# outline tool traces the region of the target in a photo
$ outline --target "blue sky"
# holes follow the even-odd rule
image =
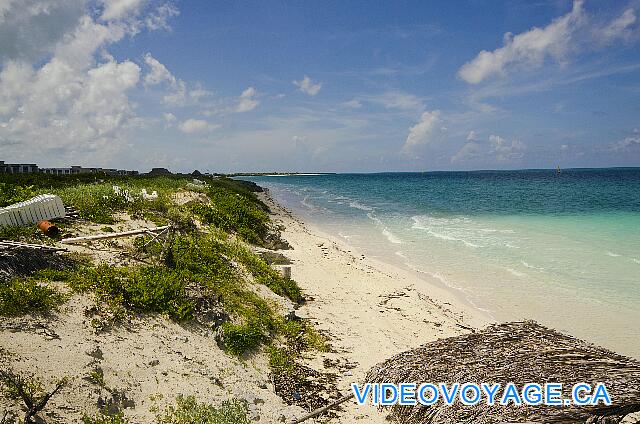
[[[640,1],[522,1],[398,2],[348,1],[250,2],[122,0],[0,0],[0,161],[37,161],[41,166],[94,165],[145,169],[162,165],[174,170],[245,171],[404,171],[556,167],[640,166]]]

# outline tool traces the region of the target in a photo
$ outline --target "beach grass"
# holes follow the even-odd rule
[[[218,407],[208,404],[198,402],[194,396],[183,396],[179,395],[176,400],[176,405],[167,407],[163,414],[159,414],[156,419],[157,424],[189,424],[193,423],[210,424],[249,424],[248,409],[247,401],[236,399],[226,400]]]
[[[56,309],[61,304],[65,301],[66,297],[55,289],[29,278],[18,278],[10,280],[0,280],[0,316],[17,316],[29,313],[46,313]]]
[[[0,281],[0,316],[13,316],[44,313],[55,310],[72,295],[89,296],[95,303],[88,311],[88,318],[97,333],[151,314],[160,314],[178,323],[203,324],[213,330],[218,344],[230,355],[243,359],[250,355],[265,352],[273,375],[301,371],[297,364],[307,352],[327,350],[327,339],[308,322],[292,315],[270,296],[265,296],[263,286],[292,307],[305,301],[302,290],[294,280],[284,277],[254,251],[257,246],[265,246],[275,227],[270,220],[268,207],[253,192],[256,188],[249,183],[222,178],[216,179],[206,178],[207,187],[190,185],[191,179],[184,177],[112,177],[98,178],[83,175],[66,177],[31,176],[15,185],[20,188],[5,193],[0,200],[7,205],[45,192],[59,195],[65,204],[77,210],[84,226],[87,221],[105,233],[115,233],[114,225],[123,214],[160,224],[172,224],[173,231],[166,249],[147,244],[150,236],[140,236],[134,239],[131,254],[151,253],[155,257],[154,264],[138,262],[117,265],[81,260],[68,267],[43,269],[22,277]],[[219,406],[200,403],[193,397],[178,397],[176,405],[169,407],[156,418],[159,423],[189,423],[193,422],[248,423],[246,403],[232,399]],[[0,237],[51,243],[33,227],[0,228]],[[124,414],[99,414],[83,416],[84,423],[128,423]],[[135,196],[142,188],[159,193],[157,200],[147,201]],[[133,201],[114,194],[113,185],[134,194]],[[97,385],[104,386],[104,376],[92,371],[88,378]],[[178,192],[186,193],[187,203],[175,203]],[[62,294],[57,288],[62,283],[75,294]],[[74,223],[60,225],[74,231]]]

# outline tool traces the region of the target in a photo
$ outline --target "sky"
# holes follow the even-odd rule
[[[372,1],[47,0],[0,0],[0,161],[38,163],[41,167],[79,165],[145,170],[164,166],[174,171],[231,172],[361,172],[640,166],[640,0],[562,0]]]

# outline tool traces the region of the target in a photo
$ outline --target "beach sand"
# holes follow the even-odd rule
[[[49,402],[42,415],[49,422],[78,422],[84,413],[95,414],[100,407],[111,404],[122,409],[131,422],[154,422],[154,406],[159,411],[172,404],[177,394],[194,395],[199,401],[219,405],[224,399],[241,398],[248,400],[251,420],[262,423],[285,422],[305,414],[303,408],[288,405],[276,395],[270,379],[266,353],[260,352],[242,360],[232,357],[218,347],[212,331],[194,324],[180,325],[160,315],[142,316],[99,335],[91,325],[92,298],[71,292],[61,283],[59,289],[70,293],[70,300],[49,317],[27,316],[3,319],[0,326],[0,366],[9,366],[16,372],[35,375],[50,389],[60,377],[69,377],[68,385]],[[343,242],[307,225],[270,199],[263,196],[273,212],[272,220],[285,227],[282,235],[294,249],[280,252],[292,260],[292,276],[302,288],[308,301],[296,310],[297,315],[308,319],[329,336],[332,352],[313,354],[306,364],[319,371],[338,375],[337,385],[343,395],[351,393],[350,383],[361,382],[369,368],[395,354],[438,338],[461,334],[486,325],[491,321],[436,281],[429,281],[417,274],[364,256]],[[370,406],[359,406],[349,400],[330,422],[343,423],[361,422],[384,423],[386,414]],[[95,244],[89,249],[78,245],[71,250],[89,252],[96,261],[114,264],[129,264],[125,246],[129,241]],[[151,222],[131,220],[121,215],[117,231],[153,226]],[[22,416],[15,403],[0,397],[0,409]],[[91,381],[89,377],[96,372],[103,374],[104,386]],[[92,234],[99,230],[99,226],[84,226],[81,232]],[[307,422],[326,422],[321,417]]]
[[[395,354],[439,338],[462,334],[489,324],[493,321],[480,311],[467,304],[451,291],[439,285],[437,281],[430,281],[416,273],[365,256],[339,239],[331,236],[303,222],[264,194],[263,199],[271,208],[274,222],[284,227],[283,236],[294,249],[282,252],[292,260],[292,276],[311,299],[298,309],[297,314],[311,320],[320,329],[330,334],[335,353],[320,355],[340,363],[338,385],[345,395],[351,392],[351,383],[361,382],[369,368]],[[358,406],[351,401],[345,403],[336,422],[348,423],[354,421],[378,423],[385,422],[385,414],[370,406]],[[317,357],[313,367],[318,368]]]

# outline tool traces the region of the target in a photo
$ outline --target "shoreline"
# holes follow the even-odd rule
[[[338,388],[345,394],[349,392],[351,383],[362,382],[367,371],[373,366],[398,353],[441,338],[466,334],[495,322],[484,313],[466,302],[450,288],[439,286],[436,280],[430,281],[415,272],[367,256],[342,240],[304,222],[280,204],[266,191],[259,196],[270,207],[273,222],[283,228],[282,236],[294,248],[283,252],[292,262],[292,278],[296,280],[310,300],[297,310],[297,314],[312,321],[322,331],[328,333],[334,352],[320,355],[329,360],[344,364],[337,380]],[[386,414],[370,406],[359,406],[348,402],[339,413],[339,422],[352,422],[354,418],[383,423]],[[323,366],[312,362],[310,366]]]

